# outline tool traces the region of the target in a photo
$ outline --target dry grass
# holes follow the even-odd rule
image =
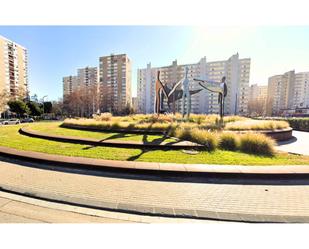
[[[257,134],[249,133],[240,136],[240,151],[251,154],[256,154],[260,155],[273,156],[275,153],[274,147],[275,145],[275,141],[268,137],[262,134]]]
[[[218,146],[218,138],[216,134],[203,129],[195,128],[192,129],[187,127],[178,127],[174,132],[174,136],[180,139],[185,140],[191,141],[196,143],[204,145],[204,148],[209,151],[211,151],[215,150]]]
[[[94,115],[94,120],[99,121],[110,121],[112,117],[112,114],[107,112],[108,113],[103,113],[99,115]]]
[[[239,121],[227,123],[225,127],[226,130],[232,130],[236,131],[247,130],[272,130],[288,128],[289,126],[288,122],[283,121],[263,120],[252,120],[248,119],[250,120]]]
[[[231,132],[224,132],[220,134],[219,143],[219,148],[225,150],[235,151],[239,149],[240,142],[239,139],[239,135],[236,134]]]

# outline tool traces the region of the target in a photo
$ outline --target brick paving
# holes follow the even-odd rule
[[[0,188],[38,197],[95,207],[121,211],[182,217],[188,217],[246,221],[273,222],[309,222],[309,180],[304,180],[301,185],[252,185],[240,184],[204,183],[157,181],[142,180],[119,178],[112,178],[100,176],[77,174],[27,167],[7,162],[0,162]]]

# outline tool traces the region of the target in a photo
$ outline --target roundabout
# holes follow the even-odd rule
[[[247,139],[252,137],[232,132],[232,138],[239,143],[233,151],[220,145],[225,137],[218,131],[205,131],[202,140],[189,130],[186,136],[180,136],[178,128],[174,126],[174,131],[167,133],[160,133],[159,124],[152,124],[152,132],[147,133],[147,124],[138,132],[134,132],[138,126],[130,126],[126,133],[117,131],[122,124],[118,124],[117,128],[107,130],[82,129],[65,127],[59,122],[47,122],[34,124],[0,127],[0,165],[1,177],[0,186],[2,190],[44,200],[100,210],[149,216],[206,220],[219,220],[245,222],[309,222],[309,204],[304,201],[309,194],[308,184],[309,180],[309,156],[296,155],[278,151],[278,146],[272,155],[263,155],[242,150],[241,142],[255,146],[260,144]],[[185,149],[196,150],[197,154],[185,154]],[[266,136],[262,135],[262,142],[267,141]],[[213,143],[215,147],[210,147],[207,142]],[[205,125],[202,120],[200,126]]]

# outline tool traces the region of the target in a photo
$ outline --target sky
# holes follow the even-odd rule
[[[48,100],[56,100],[62,96],[62,77],[76,74],[78,68],[89,66],[99,66],[99,57],[111,54],[126,53],[132,61],[132,95],[136,96],[137,69],[146,67],[147,63],[151,62],[154,67],[170,65],[173,60],[177,59],[178,64],[197,63],[202,57],[206,56],[207,61],[225,60],[234,54],[239,53],[240,58],[251,58],[250,84],[267,85],[268,77],[294,69],[298,72],[309,71],[309,26],[261,26],[223,27],[205,26],[201,27],[193,26],[0,26],[0,35],[16,42],[27,48],[28,52],[28,66],[30,95],[37,94],[39,98],[48,95]]]

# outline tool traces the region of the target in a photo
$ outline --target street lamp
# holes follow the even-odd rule
[[[44,107],[44,98],[49,97],[47,95],[43,96],[42,100],[43,98],[43,117],[45,112]]]

